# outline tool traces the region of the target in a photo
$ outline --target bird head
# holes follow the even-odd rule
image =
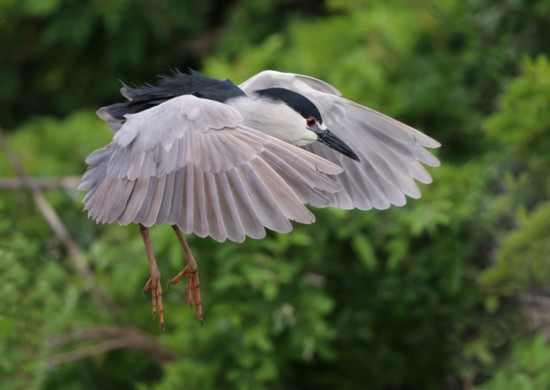
[[[258,96],[282,102],[299,114],[298,120],[300,121],[304,131],[308,131],[314,133],[316,140],[324,144],[342,154],[359,162],[358,157],[350,147],[327,128],[324,124],[320,112],[313,102],[304,96],[296,92],[283,88],[269,88],[255,91]]]

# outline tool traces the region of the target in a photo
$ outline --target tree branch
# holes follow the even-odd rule
[[[60,177],[27,177],[26,183],[22,182],[20,178],[0,178],[0,189],[9,190],[32,189],[59,189],[76,190],[80,182],[80,177],[76,176],[64,176]]]
[[[114,308],[114,303],[108,300],[101,290],[95,287],[93,281],[93,274],[88,264],[82,251],[73,239],[56,212],[48,202],[41,190],[35,186],[28,173],[10,146],[1,126],[0,128],[0,144],[4,150],[12,167],[17,175],[21,186],[30,189],[34,201],[39,210],[59,241],[65,248],[68,254],[68,258],[75,268],[84,278],[91,291],[93,298],[102,306],[112,311]]]
[[[109,326],[105,327],[97,327],[80,330],[74,333],[54,337],[50,342],[50,346],[54,347],[58,347],[77,342],[97,342],[92,345],[83,346],[72,351],[52,356],[47,359],[49,368],[54,368],[62,364],[73,362],[93,356],[98,355],[117,349],[130,348],[142,351],[152,358],[157,364],[162,364],[176,359],[176,355],[163,345],[147,334],[133,327],[119,326]]]

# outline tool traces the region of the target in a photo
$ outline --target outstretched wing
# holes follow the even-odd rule
[[[440,161],[424,148],[436,148],[440,146],[438,142],[411,127],[367,107],[358,104],[342,97],[339,91],[326,82],[308,76],[272,71],[263,71],[238,86],[249,94],[259,89],[278,87],[293,90],[305,96],[315,104],[321,113],[324,123],[334,134],[345,142],[359,156],[359,163],[319,143],[315,143],[304,147],[314,153],[340,165],[345,171],[334,178],[343,188],[335,193],[327,194],[331,204],[345,209],[357,208],[365,210],[372,208],[385,209],[392,205],[403,206],[406,202],[405,195],[415,198],[420,198],[420,191],[415,182],[430,183],[432,179],[422,164],[430,166],[438,166]]]
[[[79,190],[90,190],[83,201],[90,217],[100,222],[139,223],[148,226],[165,223],[177,224],[182,230],[204,236],[209,235],[220,242],[228,238],[239,243],[247,236],[259,239],[265,235],[264,227],[280,232],[287,232],[292,229],[291,220],[303,223],[314,223],[314,216],[304,205],[326,206],[330,203],[325,195],[339,191],[339,185],[326,175],[338,175],[343,169],[316,155],[241,125],[241,116],[236,110],[225,104],[184,94],[145,111],[125,116],[126,120],[109,145],[92,153],[86,160],[90,167],[83,177]]]

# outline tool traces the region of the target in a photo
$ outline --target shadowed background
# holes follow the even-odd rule
[[[537,389],[550,388],[547,318],[550,314],[550,178],[550,61],[550,0],[431,1],[427,0],[251,0],[157,1],[0,0],[0,184],[0,375],[4,388],[243,389],[367,388],[372,389]],[[119,79],[132,86],[151,81],[173,68],[193,68],[211,76],[241,82],[264,68],[307,74],[331,83],[348,98],[393,116],[440,141],[441,168],[431,169],[435,183],[421,186],[423,198],[386,211],[315,210],[317,224],[298,227],[289,235],[268,233],[266,240],[219,244],[208,238],[188,237],[200,268],[205,320],[203,328],[187,305],[183,283],[164,293],[166,332],[150,317],[150,299],[140,293],[150,273],[137,227],[102,226],[86,219],[75,183],[85,170],[84,157],[111,140],[112,133],[95,115],[96,108],[122,100]],[[152,228],[153,245],[165,283],[180,270],[184,258],[169,226]]]

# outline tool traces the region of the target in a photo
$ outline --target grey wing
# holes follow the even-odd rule
[[[334,87],[326,82],[309,76],[275,71],[271,70],[265,70],[253,76],[239,85],[239,88],[248,93],[250,93],[256,90],[275,87],[282,87],[302,93],[312,91],[322,92],[336,96],[341,96],[341,93]]]
[[[241,116],[233,107],[185,94],[140,113],[129,115],[108,146],[92,153],[86,160],[90,167],[83,177],[79,189],[89,191],[84,200],[89,216],[99,222],[139,223],[149,226],[165,223],[175,224],[187,232],[193,232],[200,236],[209,235],[220,242],[228,238],[239,243],[248,236],[261,239],[265,234],[264,226],[281,233],[292,230],[291,220],[311,224],[315,217],[303,204],[328,205],[327,194],[338,191],[340,186],[327,176],[340,173],[342,168],[316,155],[240,125]]]
[[[405,195],[415,198],[420,198],[420,191],[415,181],[431,183],[431,176],[422,165],[439,166],[439,160],[424,148],[436,148],[440,146],[438,142],[415,129],[376,111],[341,97],[339,92],[327,83],[307,76],[271,71],[264,71],[239,85],[244,91],[249,93],[259,88],[280,87],[291,89],[309,98],[319,109],[325,125],[338,137],[342,139],[359,156],[359,163],[317,142],[304,147],[314,153],[340,165],[345,172],[333,178],[343,187],[339,192],[327,195],[332,205],[347,209],[357,208],[365,210],[372,208],[385,209],[392,205],[403,206],[406,202]]]

